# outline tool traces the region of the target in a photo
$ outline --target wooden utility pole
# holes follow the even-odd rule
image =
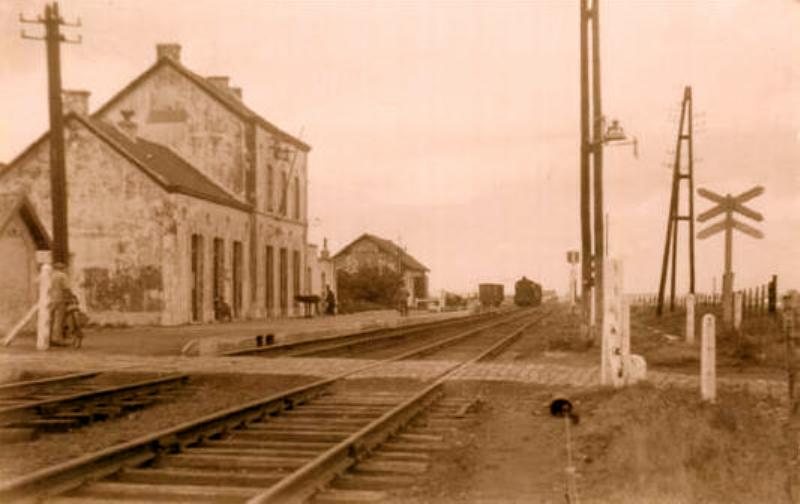
[[[665,293],[667,273],[670,268],[670,254],[671,256],[670,311],[674,311],[675,302],[677,256],[678,226],[680,221],[686,221],[689,226],[689,293],[694,294],[695,290],[694,235],[693,133],[692,104],[692,96],[691,87],[687,86],[684,90],[675,154],[670,205],[660,281],[657,310],[658,315],[662,315]],[[688,214],[684,215],[679,214],[680,185],[682,180],[687,180],[689,186],[688,191]],[[688,155],[687,168],[685,172],[681,169],[682,155],[682,147],[685,141]]]
[[[593,148],[594,232],[594,270],[596,326],[602,328],[604,308],[603,300],[604,290],[603,284],[604,280],[603,270],[604,266],[604,236],[603,177],[603,162],[604,122],[602,114],[599,27],[599,6],[600,0],[593,0],[591,17],[592,21],[592,90]]]
[[[62,99],[60,52],[60,42],[80,43],[80,38],[76,40],[69,40],[60,33],[60,26],[80,26],[80,20],[75,24],[66,23],[59,13],[57,1],[45,6],[44,17],[39,16],[36,20],[27,19],[20,15],[20,22],[27,24],[43,24],[45,28],[45,37],[32,37],[22,31],[22,39],[45,40],[48,71],[48,87],[50,131],[49,135],[50,153],[50,172],[53,240],[52,261],[69,265],[69,246],[67,212],[67,196],[64,145]]]
[[[589,129],[589,86],[588,43],[588,25],[589,21],[588,0],[580,0],[580,84],[581,96],[580,101],[581,133],[580,190],[581,250],[581,308],[585,337],[592,338],[590,328],[592,324],[591,317],[592,288],[593,284],[591,263],[592,249],[590,177],[591,179],[590,166],[591,143]]]

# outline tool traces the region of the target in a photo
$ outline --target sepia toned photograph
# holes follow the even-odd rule
[[[1,503],[583,504],[800,504],[800,0],[0,0],[0,499]]]

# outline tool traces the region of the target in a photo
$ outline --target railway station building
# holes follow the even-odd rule
[[[90,114],[88,91],[65,91],[64,97],[68,219],[72,286],[94,323],[173,325],[215,321],[215,301],[225,301],[234,319],[277,317],[301,314],[294,295],[311,293],[314,272],[319,272],[315,248],[307,246],[308,145],[278,128],[243,104],[241,89],[231,86],[228,76],[203,77],[189,70],[181,61],[181,47],[176,44],[158,44],[154,63],[96,111]],[[44,134],[0,171],[0,188],[25,195],[30,207],[50,234],[51,219],[48,133]]]
[[[428,297],[428,276],[429,269],[399,246],[393,242],[365,232],[333,256],[334,268],[338,271],[342,270],[353,273],[363,266],[375,266],[401,272],[406,289],[410,292],[409,302],[410,306],[417,306],[417,302]]]

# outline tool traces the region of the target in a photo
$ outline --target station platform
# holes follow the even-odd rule
[[[84,330],[85,336],[81,349],[69,351],[87,354],[125,355],[138,356],[206,356],[217,355],[226,351],[256,346],[256,339],[261,336],[263,342],[270,334],[275,343],[315,339],[368,330],[429,322],[469,315],[467,311],[439,312],[410,312],[408,316],[402,318],[396,310],[381,310],[351,314],[310,318],[283,318],[207,324],[172,326],[148,326],[119,328],[89,327]],[[15,339],[8,348],[0,346],[0,354],[36,352],[34,334],[24,334]],[[56,348],[52,350],[68,350]]]

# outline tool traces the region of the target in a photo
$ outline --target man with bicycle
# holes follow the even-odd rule
[[[66,272],[66,264],[58,262],[53,265],[53,269],[49,292],[49,298],[50,302],[49,307],[51,316],[50,333],[50,341],[51,345],[64,345],[64,337],[63,330],[65,322],[68,301],[71,294],[69,278]]]

